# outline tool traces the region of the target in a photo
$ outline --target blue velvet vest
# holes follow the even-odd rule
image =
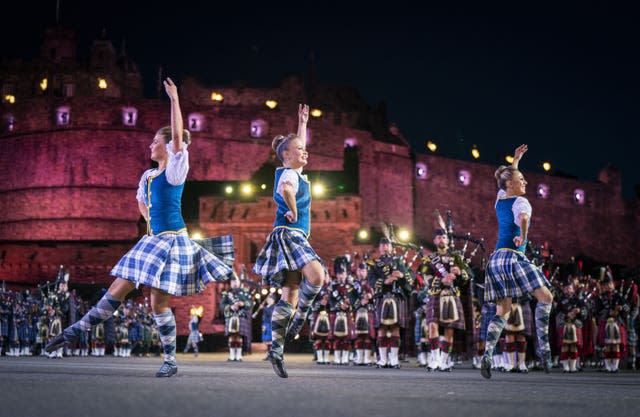
[[[149,218],[147,222],[147,235],[156,235],[167,232],[178,232],[186,230],[186,226],[181,213],[181,198],[184,187],[184,183],[177,186],[173,186],[168,182],[164,171],[155,176],[149,176],[147,180],[146,195],[146,200],[149,207]]]
[[[296,172],[299,178],[299,183],[298,190],[295,196],[298,216],[296,223],[291,223],[284,217],[285,213],[289,210],[283,198],[277,191],[277,185],[282,174],[287,168],[277,168],[275,174],[274,192],[273,197],[277,205],[277,210],[274,224],[274,228],[283,227],[289,228],[301,231],[308,237],[310,233],[310,205],[311,201],[310,182]]]
[[[513,239],[521,234],[521,228],[514,223],[514,217],[512,209],[517,197],[511,197],[509,198],[498,199],[495,206],[498,223],[498,239],[496,245],[496,250],[498,249],[505,248],[515,250],[524,253],[526,245],[526,241],[520,247],[516,247]]]

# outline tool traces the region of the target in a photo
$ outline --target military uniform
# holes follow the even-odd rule
[[[230,354],[228,361],[242,361],[243,340],[250,344],[251,342],[251,325],[250,314],[252,307],[252,300],[248,291],[243,288],[240,287],[236,288],[232,288],[222,293],[221,305],[225,318],[225,334],[230,338],[228,343]],[[234,305],[237,303],[243,303],[243,305]]]

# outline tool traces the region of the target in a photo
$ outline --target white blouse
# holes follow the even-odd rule
[[[176,186],[185,183],[189,168],[187,144],[183,144],[183,149],[175,154],[174,155],[171,142],[166,146],[169,157],[165,172],[167,180],[171,185]],[[145,198],[147,181],[148,177],[160,174],[160,171],[156,168],[145,171],[141,177],[136,195],[137,200],[145,204],[147,203]]]

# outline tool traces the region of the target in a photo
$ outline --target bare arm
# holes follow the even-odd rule
[[[518,218],[520,225],[521,232],[520,236],[516,236],[513,240],[516,246],[521,246],[527,240],[529,220],[529,216],[525,213],[521,213]]]
[[[298,217],[296,201],[295,194],[293,190],[293,186],[288,182],[284,182],[281,186],[281,194],[289,210],[285,215],[288,221],[292,223],[296,222]]]
[[[148,211],[147,207],[143,202],[139,201],[138,202],[138,207],[141,214],[144,218],[147,222],[148,220]]]
[[[306,128],[308,120],[309,112],[309,106],[305,104],[299,104],[298,121],[298,126],[297,135],[300,139],[305,146],[307,142],[307,128]]]
[[[177,91],[177,87],[169,77],[164,82],[165,89],[170,99],[171,105],[171,117],[172,139],[173,154],[180,152],[183,148],[183,121],[179,104],[179,100]]]
[[[518,168],[519,162],[522,157],[526,152],[528,149],[528,145],[524,144],[516,148],[514,155],[514,159],[512,163],[512,167],[517,170]]]

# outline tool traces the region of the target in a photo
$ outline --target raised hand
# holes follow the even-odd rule
[[[308,122],[309,112],[309,106],[305,104],[299,104],[299,109],[298,113],[299,119],[299,124],[305,124]]]
[[[177,87],[171,79],[167,77],[167,79],[163,81],[164,86],[167,94],[172,101],[177,100],[178,96]]]
[[[515,160],[520,160],[524,154],[528,149],[528,145],[524,144],[522,144],[515,150],[514,157]]]

